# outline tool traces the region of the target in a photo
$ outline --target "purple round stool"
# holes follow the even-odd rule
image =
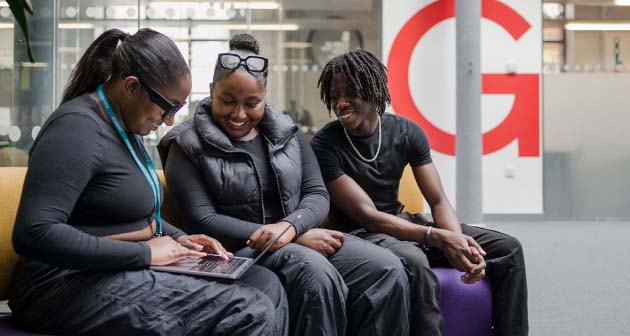
[[[452,268],[432,268],[433,271],[439,279],[441,286],[440,306],[444,320],[444,336],[487,336],[491,335],[492,320],[492,295],[490,283],[487,277],[483,280],[472,285],[468,285],[461,282],[460,277],[464,273]]]
[[[23,331],[14,326],[11,322],[11,314],[4,314],[0,313],[0,335],[5,336],[46,336],[48,335],[32,333]]]

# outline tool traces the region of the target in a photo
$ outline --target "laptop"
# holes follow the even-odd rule
[[[161,266],[150,266],[151,270],[202,276],[226,279],[237,279],[243,274],[263,256],[279,239],[292,225],[288,225],[282,232],[261,251],[255,259],[243,257],[231,257],[227,260],[222,259],[219,255],[209,254],[205,257],[197,259],[195,258],[185,258],[169,265]]]

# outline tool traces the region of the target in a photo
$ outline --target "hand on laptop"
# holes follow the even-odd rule
[[[310,248],[322,254],[327,257],[333,255],[342,246],[344,239],[344,235],[342,232],[331,230],[318,228],[314,228],[304,233],[297,239],[297,243]]]
[[[215,239],[203,234],[196,234],[194,235],[185,235],[178,238],[177,240],[180,244],[189,249],[197,251],[201,251],[207,253],[219,255],[222,259],[226,260],[233,255],[224,248],[220,242]]]
[[[291,225],[291,227],[269,250],[270,253],[284,246],[293,240],[297,233],[294,227],[290,223],[283,221],[276,223],[263,225],[252,234],[246,244],[251,248],[258,250],[262,250],[279,235],[280,235],[287,225]]]
[[[151,265],[157,265],[155,266],[166,265],[172,263],[187,257],[197,258],[206,256],[206,253],[187,248],[169,236],[162,236],[164,237],[155,238],[148,241],[147,242],[151,250]]]

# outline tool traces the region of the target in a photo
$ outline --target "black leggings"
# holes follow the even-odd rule
[[[334,254],[327,258],[314,250],[298,244],[290,243],[260,260],[260,265],[268,268],[276,273],[283,283],[289,300],[290,310],[290,330],[292,335],[309,336],[341,335],[388,336],[400,336],[407,335],[409,330],[409,287],[406,273],[399,259],[387,250],[351,235],[345,235],[342,247]],[[246,248],[236,253],[243,255],[250,255],[252,249]]]

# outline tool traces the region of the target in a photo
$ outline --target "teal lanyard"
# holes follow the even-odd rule
[[[133,158],[136,164],[149,182],[154,196],[154,210],[156,225],[156,231],[154,237],[162,236],[162,228],[160,206],[160,200],[161,194],[160,183],[153,164],[146,150],[142,144],[138,134],[134,135],[134,138],[138,147],[142,153],[146,162],[146,165],[138,158],[129,138],[123,129],[115,115],[112,108],[105,95],[102,85],[99,86],[96,91],[99,99],[114,127],[126,145],[128,150]]]

